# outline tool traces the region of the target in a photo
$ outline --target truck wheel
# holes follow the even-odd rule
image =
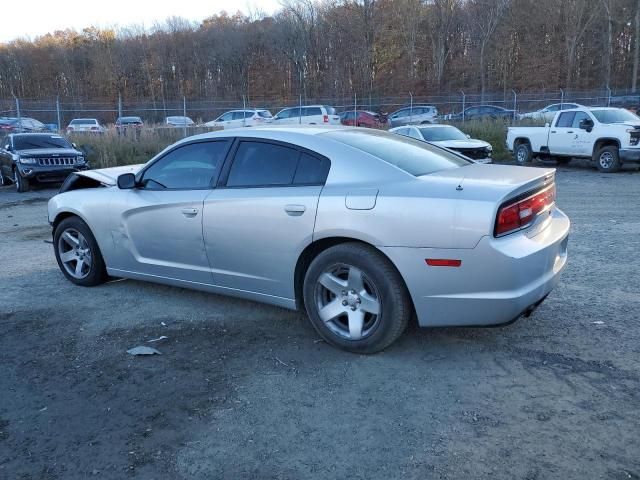
[[[613,173],[618,171],[621,165],[620,161],[619,156],[618,148],[614,146],[606,146],[601,148],[596,152],[595,156],[596,166],[600,172],[609,173]]]
[[[14,171],[14,183],[16,187],[17,192],[22,193],[26,192],[29,190],[30,186],[29,180],[24,178],[19,172],[17,168],[15,168]]]
[[[532,162],[532,152],[529,143],[521,143],[517,145],[517,146],[514,152],[514,157],[515,161],[519,164],[524,164]]]

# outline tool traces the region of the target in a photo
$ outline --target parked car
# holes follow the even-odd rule
[[[340,118],[333,107],[324,105],[311,105],[309,106],[284,108],[273,117],[273,124],[278,125],[296,125],[300,124],[305,125],[336,125],[340,124]]]
[[[418,139],[445,148],[456,151],[469,158],[476,163],[491,163],[493,148],[488,142],[471,138],[455,127],[448,125],[422,125],[418,126],[411,126],[397,127],[390,130],[390,132]]]
[[[68,125],[66,130],[68,134],[79,133],[83,133],[102,134],[106,132],[106,128],[95,118],[80,118],[78,119],[73,119]]]
[[[125,135],[125,137],[128,133],[132,133],[136,136],[139,136],[141,131],[144,126],[143,120],[138,116],[127,116],[125,117],[118,117],[115,124],[116,132],[120,135]]]
[[[355,126],[373,128],[381,128],[386,125],[386,121],[383,121],[380,114],[374,112],[362,110],[353,110],[340,113],[341,124],[348,126]]]
[[[234,110],[224,113],[214,120],[203,124],[207,127],[212,127],[233,128],[254,126],[267,124],[272,122],[273,117],[270,111],[265,109],[248,109],[244,110]]]
[[[518,116],[519,119],[526,119],[539,120],[545,122],[550,122],[554,117],[556,112],[563,110],[573,109],[582,107],[583,106],[575,103],[559,103],[550,105],[549,105],[537,111],[520,114]]]
[[[88,165],[82,152],[62,136],[56,134],[36,133],[19,133],[6,135],[0,145],[0,185],[6,185],[13,182],[18,192],[26,192],[33,183],[53,183],[62,182],[70,173],[87,169]]]
[[[388,122],[391,127],[418,124],[430,124],[437,123],[438,119],[438,111],[435,106],[416,104],[415,105],[399,109],[388,116]]]
[[[22,133],[46,131],[47,129],[46,125],[35,119],[27,117],[15,118],[3,117],[5,118],[0,118],[0,133]]]
[[[195,125],[195,122],[191,118],[183,116],[170,116],[165,118],[165,125],[173,127],[190,127]]]
[[[520,164],[528,164],[535,155],[555,159],[560,163],[567,163],[573,158],[590,158],[601,172],[615,172],[625,163],[640,163],[640,118],[626,109],[596,107],[592,108],[582,107],[582,108],[557,112],[550,126],[540,127],[512,127],[508,129],[506,142],[508,149],[514,153],[514,159]]]
[[[474,106],[466,108],[464,111],[456,114],[451,114],[445,117],[445,119],[453,121],[472,120],[480,120],[501,119],[508,120],[513,118],[514,114],[514,110],[506,109],[502,107],[490,105],[481,105],[479,106]]]
[[[292,309],[305,308],[314,327],[327,342],[351,352],[370,353],[386,348],[402,334],[414,312],[421,326],[502,324],[532,312],[555,286],[566,263],[569,220],[555,205],[554,169],[474,164],[463,157],[427,143],[380,130],[342,127],[290,128],[264,127],[257,129],[223,130],[183,139],[142,165],[81,172],[70,177],[48,205],[56,259],[65,278],[78,285],[91,286],[104,282],[108,275],[143,280],[243,297]]]

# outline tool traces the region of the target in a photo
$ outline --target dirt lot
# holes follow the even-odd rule
[[[88,290],[65,281],[54,260],[46,216],[46,201],[55,191],[42,190],[19,196],[9,186],[0,190],[0,479],[142,478],[204,479],[223,478],[357,478],[626,479],[640,476],[640,171],[603,175],[582,165],[559,169],[559,204],[573,220],[569,265],[559,286],[532,317],[504,328],[412,330],[390,349],[373,357],[347,354],[323,344],[301,314],[245,301],[132,281],[116,282]],[[132,357],[125,350],[162,335],[170,338],[155,344],[162,356]]]

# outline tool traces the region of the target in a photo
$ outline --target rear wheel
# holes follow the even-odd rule
[[[13,172],[14,174],[14,182],[17,192],[22,193],[27,192],[30,188],[30,184],[29,180],[23,177],[19,172],[17,168],[14,168]]]
[[[320,335],[329,343],[342,349],[357,353],[374,353],[382,350],[394,342],[404,332],[412,313],[412,304],[402,278],[395,268],[382,254],[371,247],[355,243],[345,243],[330,248],[318,255],[311,264],[306,274],[303,287],[305,307],[313,325]]]
[[[105,264],[95,238],[86,223],[77,217],[69,217],[60,222],[56,227],[54,233],[54,245],[56,260],[63,274],[72,282],[81,286],[94,286],[102,283],[107,279]]]
[[[514,160],[519,164],[523,165],[532,161],[532,154],[531,147],[528,142],[524,142],[518,144],[515,149],[514,154]]]
[[[615,146],[606,146],[601,148],[596,152],[595,157],[596,165],[599,171],[606,173],[613,173],[618,171],[621,165],[618,148]]]

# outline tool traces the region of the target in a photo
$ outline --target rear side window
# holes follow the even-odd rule
[[[300,156],[293,183],[296,184],[324,184],[328,175],[330,164],[329,160],[325,158],[319,158],[303,152]]]
[[[556,123],[556,127],[563,128],[571,127],[572,125],[575,114],[575,112],[566,112],[560,114],[558,119]]]
[[[318,116],[322,115],[322,111],[320,107],[308,107],[303,109],[303,116]]]
[[[299,152],[295,149],[273,144],[258,142],[244,141],[239,144],[227,182],[228,187],[245,187],[290,185],[294,177],[298,162]]]

